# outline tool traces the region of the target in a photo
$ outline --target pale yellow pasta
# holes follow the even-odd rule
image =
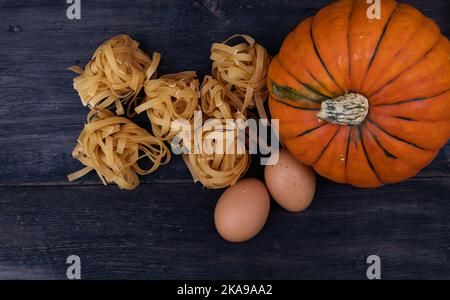
[[[88,116],[88,121],[78,139],[78,142],[72,153],[73,157],[77,159],[86,167],[68,176],[69,181],[75,180],[85,175],[94,169],[104,184],[111,183],[117,184],[120,189],[132,190],[138,186],[140,181],[138,175],[145,175],[156,171],[160,165],[167,164],[170,160],[170,152],[164,143],[131,121],[125,118],[116,116],[108,110],[97,111],[93,109]],[[139,161],[147,158],[149,166],[146,168],[139,165]]]
[[[175,74],[165,75],[157,79],[152,79],[145,82],[144,88],[146,96],[140,105],[134,109],[138,114],[146,112],[151,124],[153,133],[159,138],[164,141],[168,141],[175,136],[178,132],[173,130],[172,125],[172,121],[182,119],[190,122],[194,116],[194,112],[199,108],[199,81],[198,83],[196,72],[192,71],[188,71]]]
[[[208,74],[204,79],[202,84],[201,95],[201,103],[202,111],[209,117],[219,119],[229,119],[246,118],[246,109],[242,113],[237,106],[232,102],[230,100],[226,94],[226,87],[218,81]]]
[[[218,120],[222,125],[225,130],[217,130],[217,128],[212,128],[200,130],[194,135],[194,142],[200,147],[199,151],[194,151],[196,145],[192,145],[192,150],[190,154],[184,154],[183,158],[195,181],[199,181],[206,187],[212,189],[218,189],[227,187],[235,184],[247,171],[250,164],[250,156],[245,147],[238,139],[238,128],[234,127],[233,123],[225,120]],[[205,144],[211,145],[208,151]]]
[[[260,117],[266,119],[264,104],[269,95],[266,84],[268,67],[271,59],[266,50],[252,38],[246,35],[234,35],[222,43],[213,44],[211,50],[212,76],[206,76],[200,88],[196,72],[190,71],[167,75],[157,78],[156,71],[160,61],[160,54],[155,52],[151,58],[140,49],[138,43],[126,35],[120,35],[107,41],[98,48],[84,70],[76,65],[70,69],[80,74],[74,81],[74,87],[78,92],[83,104],[93,109],[88,116],[88,122],[81,134],[72,155],[87,167],[68,176],[71,181],[80,178],[94,169],[104,184],[115,183],[122,189],[133,189],[140,184],[138,175],[144,175],[155,171],[160,165],[168,163],[170,159],[170,152],[164,142],[168,142],[183,129],[174,127],[174,120],[186,120],[192,125],[195,111],[202,109],[205,122],[215,120],[225,128],[203,127],[191,135],[191,139],[182,143],[191,143],[191,152],[182,156],[195,181],[200,181],[204,186],[214,189],[223,188],[233,185],[245,174],[250,164],[250,156],[245,144],[239,136],[242,132],[235,121],[244,121],[253,115],[251,109],[256,107]],[[116,116],[110,110],[113,106],[117,115],[146,113],[150,122],[154,136],[128,119]],[[139,165],[140,159],[147,159],[150,164],[147,169]],[[138,96],[144,88],[145,96],[138,105]],[[230,45],[233,40],[239,38],[243,39],[243,43]],[[208,152],[205,148],[205,140],[210,147]]]
[[[264,47],[259,44],[250,36],[237,34],[232,36],[222,43],[214,43],[211,49],[212,71],[214,78],[225,85],[225,91],[226,95],[235,106],[242,112],[249,108],[256,107],[261,118],[267,119],[263,104],[267,99],[269,94],[267,87],[267,73],[271,58]],[[241,38],[246,42],[232,46],[227,44],[237,38]]]
[[[160,54],[155,52],[151,58],[139,48],[139,43],[126,35],[119,35],[103,43],[95,52],[89,63],[85,66],[84,70],[77,66],[69,68],[80,75],[74,79],[74,87],[77,91],[83,104],[88,106],[92,109],[107,109],[115,106],[116,114],[121,115],[125,114],[124,105],[130,114],[130,105],[134,103],[146,79],[156,77],[156,69],[160,60]]]
[[[267,83],[267,70],[270,63],[270,57],[265,49],[254,41],[254,39],[246,35],[234,35],[222,43],[213,44],[211,50],[211,58],[213,62],[212,70],[213,76],[205,76],[201,90],[201,105],[203,113],[210,119],[217,119],[224,124],[231,123],[237,120],[245,121],[253,113],[248,109],[256,107],[261,118],[268,119],[263,106],[268,97]],[[209,154],[202,152],[182,155],[195,181],[199,181],[208,188],[224,188],[235,184],[246,172],[250,163],[250,156],[244,145],[235,140],[234,145],[242,151],[231,153],[220,151]],[[220,132],[202,131],[202,138],[214,137],[216,145],[223,145],[226,139]],[[234,38],[242,38],[246,42],[233,46],[227,45]],[[199,144],[198,138],[199,132],[195,141]]]

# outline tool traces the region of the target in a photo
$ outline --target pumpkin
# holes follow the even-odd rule
[[[303,21],[286,37],[278,54],[271,63],[268,74],[268,85],[270,93],[269,108],[273,119],[279,119],[280,137],[285,146],[299,161],[312,166],[321,175],[339,183],[348,183],[358,187],[373,188],[389,183],[396,183],[415,175],[435,158],[438,152],[447,142],[450,136],[450,42],[441,33],[434,21],[426,17],[413,7],[390,0],[381,1],[381,19],[369,19],[367,13],[370,5],[364,0],[343,0],[335,2],[319,11],[316,15]]]

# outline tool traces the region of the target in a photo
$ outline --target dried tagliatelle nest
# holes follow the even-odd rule
[[[226,94],[233,104],[241,110],[239,111],[244,111],[248,108],[256,107],[261,118],[267,118],[263,104],[267,99],[269,94],[267,87],[267,73],[271,58],[264,47],[258,44],[251,36],[238,34],[230,37],[222,43],[214,43],[211,49],[212,71],[214,78],[226,86]],[[228,44],[232,41],[239,38],[245,41],[233,46]]]
[[[85,66],[84,70],[78,66],[74,66],[69,69],[81,75],[74,79],[74,87],[78,92],[84,106],[88,106],[93,109],[106,109],[115,106],[116,114],[121,115],[125,114],[124,105],[130,113],[130,104],[134,102],[140,91],[146,78],[153,78],[156,74],[156,70],[160,60],[160,53],[153,53],[152,59],[139,48],[139,43],[131,38],[127,35],[119,35],[103,43],[95,52],[89,63]]]
[[[254,39],[246,35],[234,35],[222,43],[213,44],[211,50],[212,70],[213,76],[205,76],[201,90],[201,105],[203,113],[209,118],[205,123],[213,119],[218,120],[222,124],[236,127],[239,121],[245,122],[250,113],[248,109],[256,107],[261,118],[267,118],[264,107],[264,103],[268,97],[268,91],[266,86],[267,78],[267,70],[271,59],[264,47],[256,43]],[[250,155],[245,148],[245,144],[238,140],[238,128],[221,131],[208,131],[204,130],[195,134],[194,143],[199,144],[205,140],[213,140],[215,150],[211,153],[197,152],[182,155],[195,181],[199,181],[208,188],[223,188],[235,184],[247,171],[250,161]],[[244,42],[233,46],[229,45],[231,41],[238,38],[242,38]],[[226,148],[225,152],[221,151],[223,146],[231,141],[231,146]],[[233,138],[226,137],[229,133],[237,135]],[[199,147],[203,151],[203,143]],[[198,139],[200,135],[204,139]],[[236,148],[241,151],[235,152]]]
[[[195,71],[187,71],[176,74],[165,75],[157,79],[152,79],[145,82],[144,88],[146,96],[141,104],[134,109],[139,114],[145,111],[151,123],[153,133],[162,140],[167,141],[174,137],[178,132],[173,130],[172,121],[181,119],[191,121],[194,115],[195,110],[199,108],[199,82]]]
[[[245,122],[245,117],[219,95],[223,95],[223,86],[217,85],[213,87],[204,84],[202,92],[202,106],[204,114],[210,118],[206,120],[201,128],[195,128],[189,153],[183,154],[183,158],[192,175],[194,182],[199,181],[206,187],[213,189],[218,189],[227,187],[235,184],[246,172],[250,164],[250,155],[246,148],[245,134],[246,135],[244,126]],[[212,79],[206,79],[211,81],[208,83],[212,84]]]
[[[203,129],[198,130],[194,135],[194,141],[191,147],[191,153],[182,155],[184,160],[193,177],[194,182],[199,181],[206,187],[213,189],[218,189],[234,185],[242,176],[247,171],[250,164],[250,156],[245,147],[245,141],[240,140],[238,131],[239,129],[232,120],[208,119],[213,122],[205,122]]]
[[[201,90],[201,103],[202,111],[209,117],[219,119],[229,119],[246,118],[246,110],[240,111],[238,106],[229,99],[226,92],[226,87],[217,80],[208,74],[204,79]]]
[[[139,185],[139,179],[137,175],[145,175],[154,172],[161,165],[168,163],[170,159],[170,152],[166,145],[157,138],[153,136],[144,129],[125,118],[116,116],[108,110],[92,110],[88,115],[88,121],[78,139],[78,142],[72,153],[73,157],[79,160],[86,167],[68,176],[69,181],[75,180],[85,175],[94,169],[104,184],[111,183],[116,183],[120,189],[132,190]],[[139,161],[146,159],[149,166],[146,168],[139,165]]]

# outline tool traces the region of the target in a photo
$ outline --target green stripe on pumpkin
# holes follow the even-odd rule
[[[298,91],[292,88],[285,86],[283,86],[279,85],[272,81],[270,81],[270,85],[272,93],[278,98],[281,99],[293,101],[298,103],[302,103],[309,102],[309,105],[314,104],[314,107],[315,106],[322,103],[323,99],[314,99],[305,95]]]

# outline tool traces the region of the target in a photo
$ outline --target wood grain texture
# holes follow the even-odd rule
[[[81,257],[83,278],[148,279],[285,279],[365,279],[367,255],[376,254],[382,258],[383,278],[449,278],[450,270],[447,260],[448,218],[450,211],[447,199],[439,196],[450,188],[435,181],[412,181],[375,191],[354,189],[346,186],[321,182],[316,201],[308,211],[299,215],[287,213],[274,204],[267,225],[257,237],[243,244],[233,244],[226,242],[219,237],[213,226],[212,211],[220,191],[209,191],[193,184],[177,184],[171,185],[147,184],[132,192],[119,193],[116,187],[99,188],[95,186],[71,187],[30,187],[18,189],[1,188],[2,225],[0,229],[0,249],[1,265],[13,265],[16,272],[22,268],[25,273],[32,269],[34,276],[65,278],[65,258],[75,253]],[[16,277],[17,273],[0,272],[0,278]],[[405,194],[415,194],[408,199]],[[416,189],[419,182],[422,189]]]
[[[82,167],[70,155],[87,113],[72,86],[73,74],[65,69],[74,64],[85,64],[99,44],[118,33],[126,33],[141,42],[145,52],[159,51],[163,57],[160,74],[195,69],[201,76],[210,72],[209,52],[211,43],[222,40],[234,33],[251,34],[274,55],[285,36],[300,21],[331,1],[228,0],[182,1],[153,0],[139,1],[82,1],[82,19],[71,21],[66,18],[66,1],[0,0],[0,162],[0,278],[65,278],[65,260],[68,255],[77,254],[82,258],[82,278],[197,279],[313,278],[364,279],[367,255],[378,254],[383,260],[383,278],[450,278],[448,257],[450,253],[449,146],[442,150],[438,157],[416,177],[406,182],[373,190],[362,190],[320,179],[318,183],[318,194],[311,209],[300,215],[288,214],[274,204],[267,226],[253,241],[239,245],[225,243],[216,233],[212,222],[213,208],[221,191],[209,191],[191,183],[190,176],[180,157],[143,180],[144,184],[132,192],[119,191],[115,186],[103,187],[94,174],[74,183],[68,183],[65,175]],[[401,1],[413,5],[437,21],[445,35],[450,36],[450,4],[447,0],[431,1]],[[262,177],[262,169],[254,162],[248,176]],[[137,122],[148,129],[145,118],[138,118]]]

